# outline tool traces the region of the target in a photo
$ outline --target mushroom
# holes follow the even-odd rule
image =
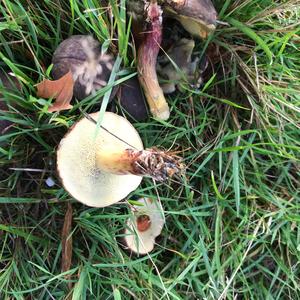
[[[151,112],[156,119],[167,120],[170,114],[168,105],[164,96],[164,91],[159,84],[156,72],[156,63],[158,54],[161,47],[162,39],[162,29],[163,13],[178,20],[186,30],[196,37],[205,38],[216,28],[216,12],[210,0],[152,0],[150,1],[141,0],[137,1],[128,1],[128,13],[132,16],[133,22],[133,32],[138,48],[137,67],[139,80],[144,92]],[[192,70],[195,71],[195,66],[191,65]],[[168,87],[167,92],[174,87]]]
[[[127,0],[127,10],[133,21],[133,31],[135,35],[135,38],[139,43],[143,26],[145,6],[147,8],[152,2],[157,2],[165,15],[178,20],[185,29],[187,31],[195,37],[206,38],[216,28],[217,14],[215,8],[210,0],[160,0],[156,1],[136,0]]]
[[[146,9],[147,11],[147,20],[148,20],[146,32],[145,32],[143,41],[138,50],[137,67],[139,81],[143,89],[151,112],[156,119],[167,120],[170,115],[169,107],[164,96],[163,91],[159,85],[156,70],[156,63],[162,39],[162,11],[159,5],[154,1],[149,4]]]
[[[74,35],[62,42],[55,51],[52,59],[53,67],[52,72],[53,78],[57,80],[63,77],[70,69],[73,77],[74,83],[73,95],[78,99],[82,99],[95,92],[105,86],[108,82],[114,61],[113,55],[105,54],[101,55],[100,50],[101,50],[100,43],[91,36],[85,35]],[[118,86],[114,87],[110,99],[117,95],[119,104],[136,120],[142,120],[146,119],[148,114],[145,101],[136,78],[132,78],[122,83]]]
[[[159,204],[149,198],[142,198],[138,200],[139,205],[135,205],[131,208],[133,216],[127,220],[127,227],[125,230],[124,243],[126,248],[132,252],[139,255],[144,255],[150,252],[154,249],[155,241],[156,237],[160,235],[165,222],[164,216]]]
[[[101,53],[101,44],[91,36],[87,35],[74,35],[63,41],[55,51],[52,60],[53,65],[52,74],[54,79],[58,79],[60,78],[71,70],[75,84],[73,94],[78,99],[82,99],[102,88],[107,84],[113,66],[114,60],[113,56]]]
[[[168,0],[164,1],[165,5],[165,12],[174,18],[178,20],[187,31],[196,37],[203,38],[207,38],[208,35],[215,30],[216,26],[217,14],[215,8],[210,0]]]
[[[140,86],[136,76],[127,80],[120,85],[116,95],[117,100],[120,107],[133,119],[137,121],[144,121],[148,116],[148,112],[146,103]]]
[[[192,55],[195,45],[195,41],[191,39],[181,38],[175,42],[167,52],[168,56],[167,58],[165,55],[160,56],[158,60],[156,69],[160,80],[163,80],[161,86],[165,94],[171,93],[175,91],[177,86],[180,90],[180,85],[179,85],[182,80],[185,80],[193,87],[199,88],[202,82],[202,74],[205,70],[207,66],[207,61],[205,57],[201,60],[197,57],[193,58]]]
[[[99,119],[99,113],[95,113],[91,114],[77,122],[73,126],[61,141],[57,151],[57,166],[58,172],[64,186],[73,197],[79,201],[87,205],[97,207],[105,207],[121,200],[138,187],[141,182],[143,176],[149,176],[157,180],[161,181],[165,180],[176,173],[181,173],[183,169],[180,159],[165,152],[152,148],[143,150],[143,145],[140,137],[136,130],[126,119],[111,112],[105,112],[101,125],[98,129],[94,122]]]

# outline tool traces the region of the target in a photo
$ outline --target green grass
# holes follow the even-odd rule
[[[206,73],[206,84],[198,92],[185,87],[183,92],[168,97],[172,116],[166,123],[150,119],[144,123],[134,123],[146,147],[158,146],[180,152],[188,168],[182,182],[155,183],[147,178],[133,196],[147,196],[161,199],[165,212],[167,222],[155,251],[144,257],[132,257],[119,246],[125,221],[131,213],[126,202],[102,209],[90,208],[75,202],[61,185],[55,171],[55,150],[60,140],[71,125],[82,116],[79,110],[91,112],[101,109],[96,96],[75,104],[73,110],[50,114],[46,111],[51,101],[36,98],[34,85],[43,79],[51,62],[51,55],[62,40],[73,34],[91,34],[122,59],[121,68],[127,68],[129,74],[135,72],[134,49],[130,34],[130,24],[125,23],[124,5],[118,6],[111,0],[112,10],[94,0],[46,1],[6,1],[0,4],[0,68],[13,71],[23,83],[22,92],[3,92],[10,112],[0,112],[0,120],[6,119],[14,122],[13,129],[0,137],[0,299],[283,299],[300,299],[300,224],[299,165],[300,133],[299,129],[300,77],[300,28],[299,24],[300,2],[295,0],[284,1],[262,0],[240,1],[214,1],[220,21],[224,22],[210,38],[209,43],[198,43],[199,52],[206,51],[211,60],[210,71]],[[71,269],[64,274],[61,270],[61,232],[68,201],[73,204],[73,256]],[[44,182],[50,175],[57,184],[50,188]],[[98,93],[103,95],[109,88]]]

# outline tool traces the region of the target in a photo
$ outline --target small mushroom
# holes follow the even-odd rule
[[[154,201],[148,198],[142,198],[138,200],[140,205],[134,205],[131,209],[133,213],[133,216],[127,220],[127,227],[125,231],[124,241],[125,247],[136,254],[140,255],[144,255],[150,252],[154,249],[155,240],[160,234],[164,225],[165,221],[163,213],[159,205]]]
[[[127,195],[138,187],[141,182],[143,176],[149,176],[157,180],[162,181],[172,176],[176,173],[181,173],[183,169],[180,159],[165,152],[152,148],[143,150],[143,145],[140,137],[136,130],[126,119],[111,112],[105,112],[101,126],[98,131],[95,122],[99,117],[99,113],[95,113],[91,114],[77,122],[69,131],[61,141],[57,151],[57,166],[58,172],[64,186],[75,199],[87,205],[97,207],[104,207],[112,204],[124,199]]]
[[[194,88],[199,88],[202,82],[202,74],[205,70],[207,65],[206,59],[201,60],[197,57],[193,58],[192,56],[195,45],[194,40],[185,38],[182,38],[175,42],[167,52],[168,56],[164,55],[160,56],[158,60],[157,67],[157,71],[159,78],[166,82],[162,82],[161,86],[165,94],[171,93],[175,91],[177,86],[180,89],[179,83],[183,80],[185,80]],[[175,68],[174,63],[176,66]]]
[[[106,54],[101,54],[101,44],[91,36],[87,35],[74,35],[63,41],[55,51],[52,60],[53,65],[52,74],[54,79],[58,79],[60,78],[71,70],[75,84],[73,94],[78,99],[82,99],[102,88],[107,84],[113,66],[114,60],[113,56]]]

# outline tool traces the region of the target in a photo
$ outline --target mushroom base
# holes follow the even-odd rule
[[[148,176],[153,178],[158,181],[164,181],[175,174],[182,174],[184,167],[179,157],[167,153],[154,148],[149,148],[151,149],[141,150],[127,149],[121,152],[115,152],[107,150],[106,151],[102,151],[96,154],[96,165],[104,172],[120,175],[130,174],[140,176]]]

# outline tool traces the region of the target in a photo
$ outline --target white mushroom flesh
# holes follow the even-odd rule
[[[160,235],[165,222],[163,212],[160,204],[148,198],[142,198],[137,201],[141,203],[141,206],[137,205],[133,206],[133,212],[134,214],[132,218],[128,219],[127,224],[127,228],[125,231],[125,242],[127,247],[132,251],[138,254],[144,255],[152,251],[154,247],[155,243],[155,238]],[[139,231],[138,228],[137,221],[139,216],[144,216],[144,215],[149,217],[150,225],[148,229],[144,231]]]

